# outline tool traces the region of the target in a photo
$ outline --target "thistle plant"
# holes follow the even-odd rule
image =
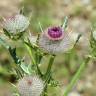
[[[17,41],[15,42],[21,41],[28,52],[29,52],[31,64],[30,63],[26,65],[23,58],[20,58],[17,54],[17,47],[13,48],[12,46],[8,44],[6,40],[1,37],[0,38],[0,44],[4,46],[9,52],[11,56],[14,61],[14,63],[12,67],[13,70],[14,68],[14,72],[12,72],[16,75],[16,79],[17,83],[15,84],[11,82],[12,86],[13,84],[18,91],[15,95],[18,94],[18,96],[48,96],[47,90],[49,85],[52,86],[56,87],[60,85],[58,83],[53,77],[52,70],[52,66],[57,55],[65,54],[67,52],[71,52],[75,47],[79,40],[81,36],[80,34],[74,43],[70,38],[72,32],[70,32],[67,30],[68,22],[68,17],[65,17],[64,19],[64,23],[60,25],[55,26],[51,26],[43,30],[41,23],[39,21],[39,25],[41,33],[38,32],[37,36],[30,34],[29,33],[28,30],[27,30],[30,23],[30,21],[28,18],[21,14],[17,14],[17,15],[11,17],[4,20],[2,24],[4,26],[2,26],[4,33],[8,38],[14,42]],[[86,65],[90,60],[92,58],[96,56],[96,55],[93,55],[95,51],[96,47],[96,43],[95,45],[96,40],[95,40],[96,38],[94,38],[96,33],[95,30],[94,31],[91,36],[90,43],[90,44],[92,48],[92,52],[86,56],[85,60],[81,63],[79,68],[73,77],[69,84],[64,91],[64,92],[63,96],[68,96],[68,94],[72,89],[80,78]],[[45,74],[40,68],[43,57],[48,57],[46,56],[50,56],[49,62],[48,65],[48,69],[47,67]],[[29,34],[25,36],[24,33]],[[59,68],[58,70],[60,70]]]

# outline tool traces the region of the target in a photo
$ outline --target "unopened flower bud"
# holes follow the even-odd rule
[[[16,15],[5,19],[3,23],[3,29],[7,31],[9,35],[17,35],[23,32],[27,29],[29,25],[29,21],[28,18],[20,14],[18,14]]]
[[[25,77],[19,81],[18,85],[17,86],[18,90],[20,94],[20,96],[40,96],[43,91],[44,87],[44,84],[42,80],[37,76],[27,76]]]

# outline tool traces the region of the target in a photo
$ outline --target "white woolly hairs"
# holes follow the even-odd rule
[[[29,26],[29,22],[28,18],[25,17],[25,16],[18,14],[17,15],[10,17],[4,20],[3,24],[3,28],[4,28],[9,32],[14,34],[25,31],[28,27]]]
[[[41,96],[39,95],[43,92],[44,86],[44,82],[37,76],[27,76],[25,77],[19,81],[17,87],[20,94],[20,96]]]

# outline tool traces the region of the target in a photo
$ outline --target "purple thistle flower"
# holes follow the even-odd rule
[[[63,53],[69,50],[73,47],[73,42],[74,41],[70,40],[70,33],[72,32],[64,32],[64,29],[61,27],[49,27],[48,29],[41,33],[40,37],[39,38],[38,44],[41,48],[42,49],[46,52],[48,52],[52,54]]]

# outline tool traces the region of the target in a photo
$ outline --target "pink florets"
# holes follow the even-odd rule
[[[59,40],[63,39],[64,35],[64,29],[63,31],[62,27],[58,27],[60,26],[56,27],[49,27],[48,29],[45,33],[46,36],[51,40]]]

